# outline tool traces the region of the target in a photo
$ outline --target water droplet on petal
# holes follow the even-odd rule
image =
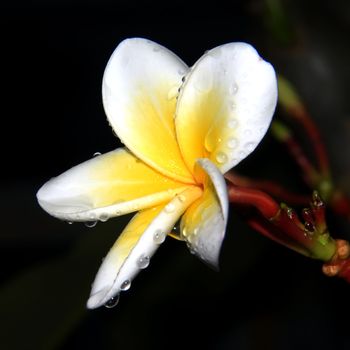
[[[130,280],[126,280],[121,284],[120,288],[122,291],[126,291],[130,288],[131,284],[131,281]]]
[[[99,217],[99,220],[103,222],[107,221],[109,219],[109,215],[106,213],[101,213]]]
[[[234,111],[236,108],[236,103],[232,101],[230,102],[229,103],[229,107],[231,111]]]
[[[150,262],[150,257],[145,255],[141,255],[137,261],[137,264],[140,269],[144,269],[147,268]]]
[[[172,203],[170,203],[166,205],[164,209],[166,213],[170,213],[174,212],[175,208],[175,205]]]
[[[229,139],[228,139],[227,143],[227,147],[231,149],[236,148],[238,145],[238,140],[235,138],[231,138]]]
[[[73,223],[74,222],[68,221],[67,220],[67,224],[72,225]]]
[[[251,142],[250,142],[246,144],[245,147],[247,150],[247,151],[251,152],[254,148],[255,147],[255,143]]]
[[[239,153],[239,157],[243,158],[244,157],[246,156],[246,152],[244,151],[240,151]]]
[[[138,204],[134,204],[132,207],[132,210],[135,211],[139,210],[139,205]]]
[[[186,201],[186,196],[185,196],[181,194],[178,196],[179,201],[183,203],[184,202]]]
[[[97,221],[88,221],[84,223],[86,227],[91,228],[95,227],[97,223]]]
[[[260,135],[261,134],[265,133],[266,129],[265,127],[260,127],[259,130]]]
[[[235,95],[238,91],[238,87],[237,83],[233,83],[230,87],[229,89],[229,93],[232,95]]]
[[[247,130],[244,130],[244,135],[246,136],[250,136],[252,133],[253,132],[249,129],[245,129]]]
[[[226,154],[223,152],[219,152],[216,154],[216,158],[217,162],[222,164],[223,163],[227,162],[228,159]]]
[[[153,236],[153,239],[156,244],[160,244],[164,242],[166,238],[166,235],[164,231],[160,230],[156,230]]]
[[[156,46],[155,46],[152,48],[153,52],[159,52],[160,50],[160,48]]]
[[[235,119],[230,119],[228,122],[227,126],[230,128],[234,128],[238,126],[238,121]]]
[[[178,85],[174,85],[173,88],[172,86],[168,92],[167,99],[170,100],[174,99],[178,94],[179,93],[179,89]]]
[[[205,148],[208,152],[212,152],[214,150],[215,144],[213,137],[212,138],[210,134],[207,134],[205,138],[204,143]]]
[[[196,253],[196,251],[194,247],[188,242],[186,242],[187,247],[192,255],[195,255]]]
[[[101,154],[101,152],[95,152],[93,155],[93,157],[100,156]]]
[[[173,228],[172,232],[173,230],[173,234],[174,232],[176,235],[180,235],[180,222],[177,222]]]
[[[106,308],[112,308],[116,306],[118,304],[120,296],[119,295],[118,293],[117,295],[108,300],[104,305]]]

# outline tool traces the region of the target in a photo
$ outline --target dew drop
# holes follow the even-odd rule
[[[306,230],[309,232],[313,232],[315,231],[315,227],[313,223],[311,222],[305,222],[305,226],[304,224]]]
[[[99,219],[100,221],[105,222],[107,221],[109,217],[107,213],[102,213],[101,215],[100,213]]]
[[[84,223],[86,227],[91,228],[95,227],[97,223],[97,221],[88,221]]]
[[[238,126],[238,121],[235,119],[230,119],[228,122],[227,126],[230,128],[234,128]]]
[[[166,213],[171,213],[175,211],[175,205],[172,203],[170,203],[166,205],[164,210],[165,210]]]
[[[156,230],[153,236],[153,239],[156,244],[160,244],[164,242],[166,238],[166,235],[164,231],[160,230]]]
[[[236,103],[231,101],[230,103],[229,101],[229,107],[231,111],[234,111],[236,108]]]
[[[295,218],[295,213],[293,209],[289,207],[287,208],[286,209],[286,213],[289,219],[291,219],[291,220]]]
[[[174,99],[178,94],[179,93],[179,89],[178,85],[174,85],[173,88],[172,86],[168,92],[167,99],[170,100]]]
[[[130,288],[131,284],[131,281],[130,280],[126,280],[121,284],[120,289],[120,290],[125,291],[126,291]]]
[[[67,220],[67,224],[72,225],[73,223],[74,222],[68,221]]]
[[[247,130],[244,130],[244,135],[246,136],[250,136],[252,133],[253,132],[249,129],[245,129]]]
[[[206,135],[204,142],[205,149],[209,152],[212,152],[215,146],[215,143],[213,137],[211,137],[210,133]]]
[[[180,222],[177,222],[173,228],[172,232],[179,236],[180,234]]]
[[[237,83],[233,83],[230,87],[229,89],[229,93],[232,95],[235,95],[238,91],[238,87]]]
[[[254,149],[255,145],[255,143],[251,142],[250,142],[246,144],[245,147],[246,148],[248,152],[250,152]]]
[[[101,155],[101,152],[95,152],[93,155],[93,157],[96,157]]]
[[[196,251],[194,247],[188,242],[186,242],[187,247],[192,255],[195,255],[196,253]]]
[[[159,52],[160,50],[160,48],[156,46],[155,46],[152,48],[153,52]]]
[[[219,152],[216,154],[216,158],[217,162],[222,164],[223,163],[227,162],[228,159],[226,154],[222,152]]]
[[[137,264],[140,269],[144,269],[148,267],[150,262],[150,257],[145,255],[141,255],[137,261]]]
[[[240,155],[238,156],[242,158],[246,156],[246,152],[244,151],[240,151],[238,155]]]
[[[179,201],[183,203],[184,202],[186,201],[186,196],[185,195],[181,195],[181,193],[178,197]]]
[[[261,134],[265,133],[266,130],[265,127],[260,127],[259,130],[260,135]]]
[[[109,299],[104,305],[106,308],[112,308],[116,306],[118,304],[120,296],[119,295],[118,293],[117,295]]]
[[[228,139],[227,143],[227,147],[231,149],[236,148],[238,145],[238,140],[235,138],[231,138],[229,139]]]

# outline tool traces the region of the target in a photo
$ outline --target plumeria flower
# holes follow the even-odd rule
[[[87,308],[95,308],[107,303],[128,288],[138,272],[149,264],[150,259],[167,235],[172,235],[173,226],[180,220],[180,231],[177,238],[186,242],[191,252],[210,265],[217,268],[220,249],[224,237],[228,215],[228,197],[226,185],[223,175],[254,150],[268,129],[276,105],[277,95],[276,75],[272,66],[261,58],[253,47],[245,43],[228,43],[208,51],[190,68],[171,51],[151,41],[134,37],[121,42],[112,55],[105,70],[102,87],[103,103],[110,124],[125,146],[105,154],[93,158],[48,181],[37,193],[38,202],[44,210],[55,217],[68,221],[105,221],[110,218],[133,212],[137,212],[121,234],[103,261],[93,284]]]

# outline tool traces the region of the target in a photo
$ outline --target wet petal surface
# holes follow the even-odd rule
[[[91,221],[100,220],[104,221],[109,218],[151,207],[170,200],[178,193],[182,192],[188,185],[177,182],[159,173],[138,159],[125,149],[121,148],[93,158],[79,165],[74,167],[57,177],[50,180],[39,190],[37,197],[40,204],[47,212],[56,217],[69,221]]]
[[[181,221],[181,232],[182,238],[186,241],[191,252],[195,254],[202,260],[217,269],[220,251],[225,233],[228,214],[228,201],[226,185],[225,181],[219,169],[208,159],[201,159],[197,161],[197,165],[195,170],[197,177],[205,177],[204,182],[204,195],[191,205],[186,212]]]
[[[87,304],[88,308],[95,308],[104,304],[124,290],[131,282],[141,269],[147,267],[151,258],[159,246],[164,240],[166,234],[170,232],[179,218],[191,203],[201,196],[202,192],[198,187],[189,187],[166,205],[159,206],[155,208],[142,211],[135,215],[120,236],[104,260],[98,272]]]
[[[197,158],[209,158],[224,173],[237,164],[254,150],[267,131],[276,105],[277,97],[277,86],[275,72],[270,64],[262,60],[254,48],[244,43],[230,43],[210,50],[197,62],[188,74],[179,94],[175,121],[177,136],[181,151],[189,169],[194,170],[194,165]]]
[[[162,46],[145,39],[136,38],[123,41],[115,50],[108,63],[104,74],[102,91],[104,107],[109,121],[115,131],[125,145],[137,156],[145,162],[162,173],[181,181],[192,183],[192,178],[182,158],[175,135],[174,118],[177,91],[182,83],[182,78],[189,68],[174,54]]]

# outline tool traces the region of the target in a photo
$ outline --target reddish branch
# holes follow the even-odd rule
[[[306,205],[309,201],[305,196],[297,195],[288,191],[281,186],[271,181],[264,181],[254,180],[232,173],[225,174],[228,184],[229,201],[243,212],[249,225],[261,234],[304,255],[323,261],[323,272],[328,276],[338,276],[350,283],[350,246],[348,242],[343,240],[335,240],[330,236],[326,222],[324,199],[336,213],[350,218],[350,199],[339,190],[334,189],[331,179],[328,156],[317,127],[291,85],[282,77],[279,77],[279,102],[285,109],[290,117],[301,125],[312,146],[316,162],[315,166],[309,159],[289,128],[279,121],[273,123],[271,129],[274,135],[280,142],[284,143],[292,156],[301,169],[303,178],[309,187],[314,190],[311,202],[299,215],[291,208],[284,204],[280,205],[272,196],[286,201],[295,205]]]
[[[314,150],[316,158],[318,162],[318,166],[323,176],[329,176],[329,161],[326,149],[323,142],[319,131],[315,123],[305,108],[301,106],[296,107],[290,107],[287,111],[290,116],[297,121],[302,125],[304,130],[307,135]]]
[[[285,205],[280,205],[269,195],[259,190],[248,188],[238,186],[232,182],[232,179],[228,179],[228,192],[230,202],[240,209],[251,209],[245,211],[248,224],[257,231],[265,236],[306,256],[324,261],[323,272],[328,276],[338,276],[350,283],[350,247],[348,242],[343,240],[334,240],[330,235],[326,224],[325,211],[325,204],[315,191],[309,207],[302,210],[301,215],[301,219],[293,209]]]
[[[240,187],[245,187],[262,191],[281,201],[288,203],[295,206],[304,206],[308,205],[310,199],[309,196],[294,193],[288,190],[282,186],[278,184],[273,181],[265,180],[251,179],[247,177],[233,173],[232,171],[225,174],[225,178]]]

